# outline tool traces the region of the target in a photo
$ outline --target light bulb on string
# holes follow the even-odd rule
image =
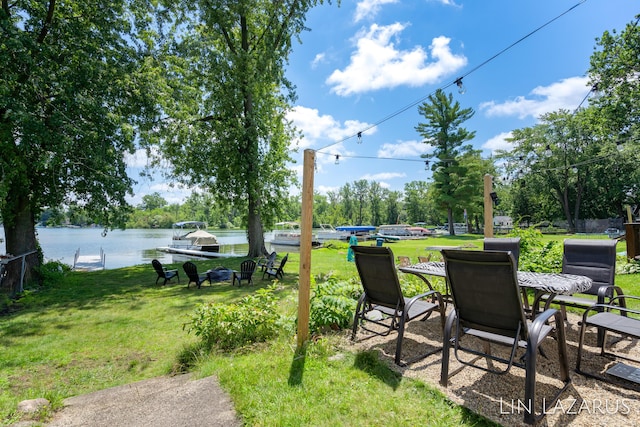
[[[455,84],[456,84],[458,88],[458,92],[461,94],[465,94],[466,92],[466,88],[463,83],[462,81],[462,77],[459,77],[459,78],[455,80]]]
[[[338,165],[339,163],[340,155],[336,154],[335,157],[335,164]]]
[[[362,132],[358,132],[357,135],[357,143],[360,144],[362,143]]]

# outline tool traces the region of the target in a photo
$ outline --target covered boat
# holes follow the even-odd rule
[[[157,249],[165,252],[196,256],[219,256],[220,245],[216,236],[206,231],[207,224],[199,221],[184,221],[173,224],[174,231],[171,243],[165,247],[160,247]]]

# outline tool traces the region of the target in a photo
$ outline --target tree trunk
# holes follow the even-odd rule
[[[14,212],[3,212],[3,217],[9,219],[14,219],[9,221],[5,220],[4,227],[7,253],[15,257],[31,252],[36,251],[38,248],[35,230],[35,223],[27,195],[20,189],[9,192],[14,198],[13,203],[9,203],[8,209],[14,209]],[[2,280],[2,292],[7,294],[13,298],[20,292],[20,287],[22,271],[22,259],[17,259],[6,265],[7,271],[6,275]],[[26,257],[24,283],[28,282],[32,276],[33,269],[40,265],[40,255],[36,252]]]
[[[456,235],[455,234],[455,229],[453,219],[453,211],[451,207],[448,207],[447,210],[448,219],[449,233],[452,236]]]
[[[258,206],[259,202],[255,201],[253,196],[249,195],[248,212],[248,230],[247,230],[249,246],[248,257],[259,257],[267,254],[264,239],[264,231],[260,215],[260,210]]]

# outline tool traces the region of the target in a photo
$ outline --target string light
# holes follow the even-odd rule
[[[463,83],[462,81],[462,77],[460,77],[456,79],[454,83],[455,83],[458,88],[458,92],[461,94],[465,94],[466,92],[466,88]]]
[[[360,144],[362,143],[362,133],[361,131],[357,133],[357,143]]]
[[[335,157],[335,164],[338,165],[339,163],[340,155],[336,154]]]

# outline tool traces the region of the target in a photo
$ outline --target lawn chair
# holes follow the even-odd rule
[[[601,349],[599,355],[610,358],[620,358],[632,361],[638,364],[640,360],[618,353],[606,351],[606,335],[608,331],[619,334],[623,337],[631,337],[640,340],[640,311],[626,308],[626,301],[616,301],[628,299],[640,300],[639,296],[625,295],[612,297],[609,304],[595,304],[588,308],[583,314],[580,331],[576,367],[576,372],[589,377],[604,381],[611,382],[611,378],[601,374],[595,374],[582,370],[581,366],[586,327],[598,327],[598,345]],[[627,381],[619,384],[627,388],[640,391],[640,380],[638,376],[639,369],[622,363],[618,363],[610,367],[605,373],[612,376],[622,378]]]
[[[518,268],[519,263],[520,247],[520,236],[515,238],[484,238],[483,244],[484,250],[510,251],[514,258],[516,271]]]
[[[364,291],[358,301],[354,317],[352,333],[352,340],[356,339],[358,326],[376,335],[385,336],[397,329],[398,335],[396,343],[395,363],[402,366],[433,354],[442,348],[438,348],[404,363],[401,360],[402,346],[405,324],[414,319],[420,317],[425,321],[433,311],[439,311],[441,328],[444,326],[444,304],[440,293],[432,289],[428,292],[417,295],[412,298],[404,298],[394,262],[394,255],[389,247],[352,246],[355,254],[355,261]],[[366,322],[370,322],[383,326],[387,329],[381,332],[366,327]],[[374,315],[374,311],[380,316],[379,321]]]
[[[398,256],[398,262],[399,266],[404,267],[411,265],[411,262],[410,257],[406,256]]]
[[[177,278],[179,284],[179,275],[177,269],[172,270],[168,270],[167,268],[162,266],[162,264],[156,259],[152,259],[152,265],[157,274],[156,285],[161,278],[163,279],[163,287],[169,281],[175,277]]]
[[[189,261],[188,261],[183,264],[183,268],[188,277],[189,281],[186,287],[189,287],[191,283],[195,283],[198,289],[200,289],[203,282],[208,279],[207,274],[203,274],[199,275],[197,271],[197,268],[195,264]]]
[[[262,272],[263,272],[269,268],[273,268],[277,255],[276,251],[272,251],[267,257],[264,257],[258,260],[257,265],[258,266],[260,267]]]
[[[265,269],[263,273],[263,280],[265,279],[265,275],[271,279],[283,278],[284,271],[283,269],[287,262],[288,258],[288,252],[283,258],[277,267],[274,265]]]
[[[508,252],[496,251],[442,250],[446,272],[455,307],[448,316],[444,330],[444,343],[440,384],[444,387],[448,385],[450,346],[454,347],[454,355],[460,363],[498,374],[506,374],[514,365],[525,369],[524,405],[525,409],[524,423],[533,424],[545,416],[544,410],[536,413],[536,359],[542,342],[554,329],[546,322],[555,316],[557,345],[560,364],[560,379],[565,384],[551,400],[545,400],[545,408],[552,407],[571,382],[569,375],[565,332],[561,312],[552,308],[539,315],[530,324],[524,313],[513,255]],[[490,342],[512,347],[508,359],[490,353]],[[466,336],[472,336],[484,341],[485,347],[481,350],[464,346],[461,342]],[[460,360],[459,352],[466,352],[478,356],[469,361]],[[525,348],[524,363],[515,358],[519,347]],[[482,358],[487,358],[487,368],[474,364]],[[504,369],[497,368],[493,361],[505,365]]]
[[[569,239],[565,239],[564,244],[562,267],[562,273],[585,276],[594,280],[591,288],[581,294],[567,295],[554,295],[551,303],[560,305],[564,320],[566,318],[566,307],[568,306],[585,310],[595,304],[611,304],[614,294],[623,295],[622,289],[615,285],[616,253],[617,240]],[[602,344],[603,334],[601,330],[598,334],[598,347]],[[544,295],[539,298],[540,302],[545,302],[552,296]],[[621,298],[615,300],[624,304],[625,300]]]
[[[484,238],[483,245],[484,250],[505,251],[510,251],[514,257],[516,270],[518,270],[520,250],[520,236],[515,238]],[[523,288],[521,288],[522,295],[525,311],[529,313],[531,312],[527,290]]]
[[[240,267],[240,271],[234,271],[233,273],[232,282],[234,285],[237,280],[238,286],[242,286],[241,285],[242,280],[246,280],[249,286],[252,284],[252,276],[256,268],[256,262],[250,259],[242,262]]]

